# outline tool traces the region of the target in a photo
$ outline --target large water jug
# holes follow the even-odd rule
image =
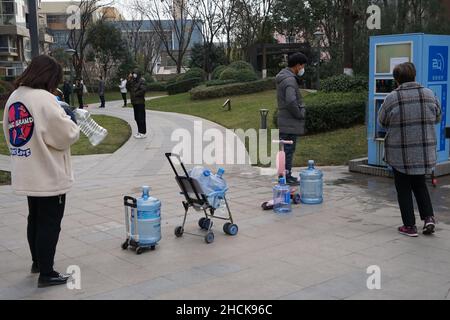
[[[308,160],[308,168],[300,173],[300,189],[301,199],[302,203],[307,204],[321,204],[323,201],[323,173],[319,170],[315,168],[315,164],[313,160]]]
[[[142,197],[137,200],[137,225],[139,239],[134,239],[133,236],[135,233],[135,226],[134,215],[131,216],[131,229],[132,239],[139,242],[139,246],[146,245],[156,245],[161,239],[161,202],[157,199],[149,195],[150,188],[144,185],[143,190]]]
[[[227,190],[227,184],[223,176],[225,172],[224,168],[219,168],[217,173],[215,175],[211,175],[210,178],[209,183],[209,187],[215,194],[212,196],[208,197],[208,201],[212,207],[217,208],[223,206],[223,200],[225,193]]]
[[[108,133],[106,129],[102,127],[93,120],[90,114],[87,110],[77,108],[73,110],[76,119],[81,131],[86,135],[92,145],[95,146],[99,145],[106,137]]]
[[[276,185],[273,189],[273,199],[274,205],[273,209],[275,213],[282,214],[290,213],[292,210],[291,203],[290,188],[287,184],[286,186],[286,181],[284,177],[279,178],[279,184]]]
[[[198,181],[202,190],[205,195],[207,195],[213,192],[214,191],[211,187],[211,182],[210,184],[211,176],[211,171],[203,167],[199,166],[195,167],[189,172],[189,176],[194,179]]]

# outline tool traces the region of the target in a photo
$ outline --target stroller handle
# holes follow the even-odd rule
[[[189,177],[189,175],[186,168],[181,159],[180,155],[172,153],[166,153],[165,155],[167,158],[176,176],[179,177],[178,171],[176,169],[174,163],[173,164],[172,158],[176,158],[179,162],[184,172],[186,177]]]
[[[137,200],[134,198],[129,196],[125,196],[124,199],[124,206],[127,206],[133,208],[137,208]]]

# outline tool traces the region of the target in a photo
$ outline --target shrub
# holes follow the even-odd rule
[[[191,90],[191,100],[200,100],[216,98],[230,96],[248,94],[270,90],[275,88],[275,83],[274,78],[269,78],[267,79],[244,83],[238,83],[219,86],[214,86],[210,87],[204,86],[200,86]]]
[[[212,80],[205,83],[206,86],[209,87],[223,85],[235,83],[238,81],[236,80],[231,79],[229,80]]]
[[[355,92],[368,91],[368,78],[361,76],[354,76],[354,77],[342,74],[343,75],[334,76],[326,79],[321,82],[321,91],[328,92]]]
[[[222,80],[237,80],[239,72],[238,70],[230,67],[228,67],[221,73],[219,79]]]
[[[238,70],[247,70],[254,71],[254,70],[253,66],[249,63],[245,61],[235,61],[229,65],[229,67]]]
[[[256,74],[253,70],[243,69],[239,71],[238,72],[236,79],[239,82],[245,82],[256,81],[258,78]]]
[[[166,85],[165,83],[161,82],[153,82],[149,84],[147,84],[147,90],[152,92],[156,92],[165,91],[167,90]]]
[[[200,68],[192,68],[183,74],[180,74],[176,79],[176,81],[181,81],[189,79],[199,79],[197,78],[203,79],[205,74],[204,75],[204,71]]]
[[[188,91],[197,86],[203,81],[201,78],[191,78],[193,79],[189,79],[178,81],[170,85],[167,85],[167,90],[169,94],[170,95],[171,95],[188,92]]]
[[[367,97],[366,93],[326,93],[321,92],[314,94],[309,94],[304,97],[304,102],[306,106],[306,129],[308,134],[317,133],[335,130],[341,128],[347,128],[357,124],[362,124],[365,120],[366,101]],[[273,116],[273,125],[278,128],[277,121],[278,111],[276,110]]]
[[[221,65],[217,67],[213,70],[212,77],[213,80],[219,80],[220,78],[221,73],[227,68],[227,66]]]

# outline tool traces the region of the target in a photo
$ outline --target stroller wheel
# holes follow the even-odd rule
[[[208,244],[210,244],[214,242],[214,233],[210,232],[205,236],[205,242]]]
[[[237,235],[238,231],[238,226],[235,224],[230,223],[226,223],[223,228],[224,232],[227,234],[231,236],[233,236]]]
[[[203,221],[203,229],[206,230],[210,230],[210,227],[211,229],[213,225],[213,221],[211,219],[207,218]]]
[[[294,195],[293,198],[293,203],[296,204],[300,204],[301,202],[301,198],[300,193],[299,195],[298,193]]]
[[[121,246],[121,247],[123,250],[127,250],[129,245],[129,241],[127,239]]]
[[[141,255],[144,251],[144,248],[140,247],[137,247],[136,249],[136,253],[137,255]]]
[[[150,247],[150,250],[153,251],[156,249],[156,246],[154,245]]]
[[[204,228],[204,224],[206,219],[205,217],[202,217],[198,222],[199,227],[202,229]]]
[[[175,232],[174,232],[176,237],[178,237],[178,238],[183,236],[184,231],[183,227],[180,226],[175,228]]]

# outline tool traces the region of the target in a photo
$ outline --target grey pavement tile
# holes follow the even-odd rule
[[[131,286],[130,289],[149,298],[155,298],[159,295],[177,290],[180,287],[176,283],[166,278],[162,277],[157,278],[153,279]]]

